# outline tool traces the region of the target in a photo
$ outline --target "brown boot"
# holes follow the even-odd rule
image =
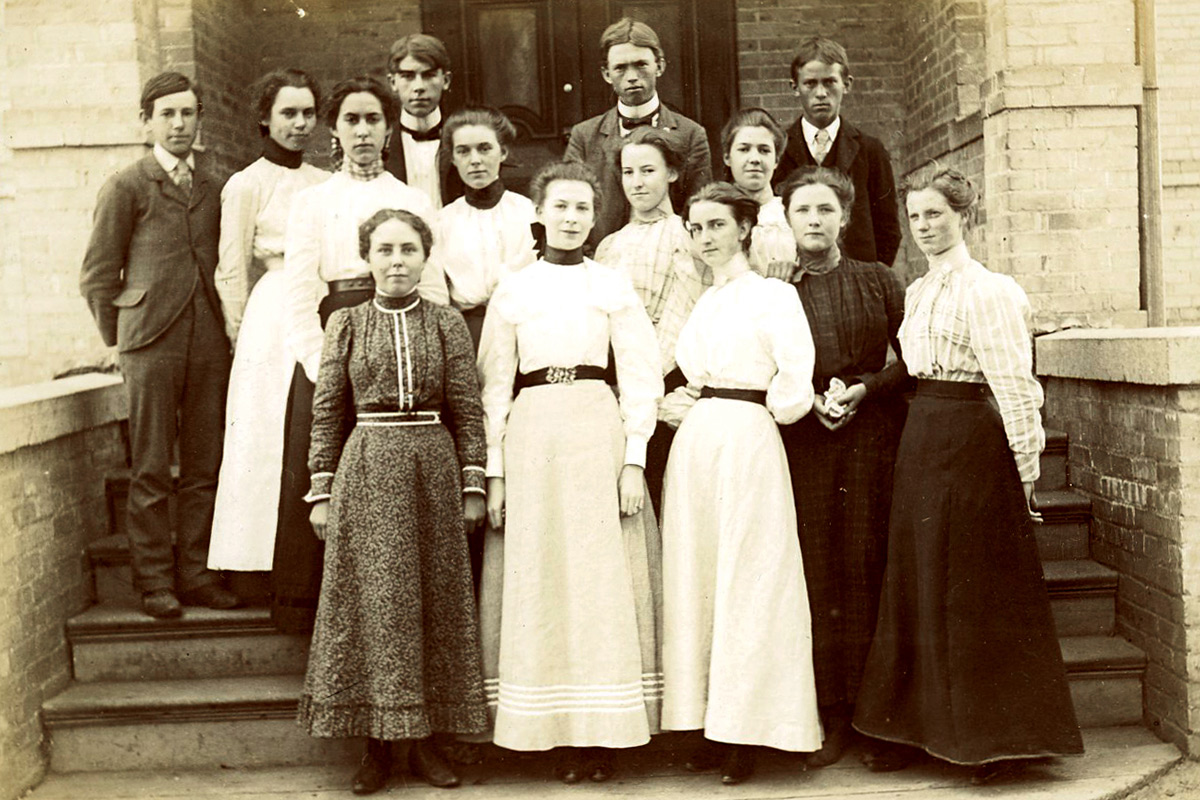
[[[452,788],[460,785],[460,780],[449,765],[442,757],[430,739],[413,740],[408,755],[409,766],[413,775],[424,779],[429,785],[439,788]]]
[[[375,793],[384,787],[390,775],[391,765],[390,742],[368,738],[365,753],[360,767],[354,775],[352,785],[352,792],[357,795],[363,795]]]

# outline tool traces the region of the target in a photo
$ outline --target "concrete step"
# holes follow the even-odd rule
[[[1069,489],[1048,491],[1035,491],[1033,507],[1042,514],[1043,522],[1034,526],[1040,554],[1044,561],[1059,560],[1085,559],[1090,557],[1089,530],[1091,519],[1091,501],[1086,497]]]
[[[1113,570],[1092,560],[1073,560],[1069,561],[1049,561],[1042,563],[1045,581],[1059,636],[1109,636],[1114,632],[1116,607],[1115,601],[1119,575]]]
[[[130,605],[104,601],[67,622],[67,635],[71,645],[75,679],[82,682],[209,678],[304,673],[310,637],[282,634],[272,626],[269,608],[222,610],[186,606],[182,617],[168,620],[151,618]]]
[[[43,706],[43,717],[50,736],[52,770],[59,773],[139,769],[189,769],[219,764],[229,767],[345,763],[356,759],[360,746],[351,742],[314,740],[303,733],[293,720],[303,679],[301,674],[224,678],[201,678],[180,680],[75,682]],[[1079,636],[1060,639],[1080,725],[1089,728],[1141,723],[1141,678],[1146,659],[1141,651],[1121,639],[1103,636]]]
[[[1147,659],[1143,651],[1121,638],[1110,636],[1072,636],[1059,638],[1078,721],[1082,728],[1106,727],[1124,725],[1139,725],[1142,721],[1142,679]]]
[[[1046,428],[1046,445],[1041,455],[1040,461],[1041,471],[1039,478],[1035,485],[1036,491],[1048,491],[1064,489],[1069,485],[1068,460],[1068,438],[1065,432]]]

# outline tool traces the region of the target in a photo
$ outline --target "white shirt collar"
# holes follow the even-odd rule
[[[631,119],[637,119],[655,114],[659,109],[661,104],[657,92],[653,97],[645,103],[637,106],[629,106],[618,100],[617,105],[618,113],[622,116]]]
[[[160,165],[166,171],[168,175],[172,175],[180,159],[166,150],[162,145],[156,143],[153,148],[153,154]],[[194,153],[190,150],[185,160],[188,164],[189,168],[194,172],[195,162]]]
[[[439,124],[442,118],[442,114],[439,105],[429,114],[423,120],[412,115],[402,109],[400,115],[400,124],[403,126],[413,130],[427,130]]]
[[[963,241],[946,251],[928,258],[930,272],[942,271],[946,273],[960,269],[974,261],[969,254],[965,241]]]
[[[728,264],[735,269],[731,275],[729,274],[731,270],[724,271],[724,275],[718,275],[716,269],[712,269],[714,276],[713,286],[718,288],[727,285],[748,274],[754,273],[744,252],[735,253]]]
[[[815,137],[819,129],[802,116],[801,119],[801,125],[804,138],[810,149],[815,145]],[[830,146],[836,141],[840,127],[840,114],[825,129],[830,137]]]

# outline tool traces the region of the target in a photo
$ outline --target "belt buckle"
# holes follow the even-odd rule
[[[574,384],[576,377],[576,367],[555,367],[547,367],[546,383],[555,384]]]

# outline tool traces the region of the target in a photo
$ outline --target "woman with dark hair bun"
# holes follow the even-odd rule
[[[444,156],[448,156],[463,182],[464,195],[441,209],[436,226],[440,260],[445,270],[452,304],[463,313],[477,349],[488,301],[501,278],[534,261],[536,255],[531,226],[536,220],[533,204],[526,197],[506,189],[499,171],[516,136],[515,126],[504,114],[493,108],[476,106],[457,110],[443,123],[441,145]]]
[[[846,174],[826,168],[808,167],[794,173],[781,187],[782,202],[798,248],[799,264],[792,281],[806,312],[815,345],[814,413],[781,431],[788,456],[811,612],[817,692],[826,739],[821,749],[808,758],[809,766],[822,767],[837,762],[850,741],[853,707],[875,624],[886,552],[893,463],[904,410],[900,392],[908,377],[902,360],[887,363],[889,342],[899,354],[897,333],[903,317],[903,284],[884,264],[867,264],[845,257],[838,247],[854,206],[854,186]]]
[[[816,750],[822,742],[813,677],[808,602],[787,462],[777,425],[794,423],[812,408],[813,347],[801,302],[787,285],[751,271],[746,255],[760,204],[740,187],[714,182],[688,200],[687,219],[696,249],[713,272],[713,285],[696,304],[679,337],[675,356],[689,384],[663,402],[674,415],[683,415],[667,464],[663,506],[663,730],[702,730],[707,742],[688,759],[688,769],[701,770],[720,764],[723,784],[738,784],[753,774],[757,746],[804,752]]]
[[[308,489],[306,463],[309,446],[313,388],[321,358],[324,322],[335,309],[367,302],[374,295],[373,277],[359,253],[358,225],[381,208],[406,209],[430,223],[436,215],[427,196],[384,171],[384,155],[398,111],[398,102],[392,91],[378,79],[366,75],[337,83],[325,105],[324,118],[334,137],[333,155],[339,169],[327,180],[299,193],[294,200],[285,238],[284,276],[288,291],[282,312],[286,344],[295,367],[288,407],[278,530],[275,540],[273,618],[277,627],[289,632],[311,630],[321,580],[322,544],[313,536],[307,504],[302,499]],[[435,250],[424,268],[417,288],[425,300],[444,305],[448,302],[447,286]]]
[[[929,272],[908,288],[899,336],[909,373],[919,380],[897,453],[885,573],[878,619],[855,710],[854,727],[875,740],[867,755],[868,768],[879,771],[903,768],[919,748],[944,761],[974,767],[973,783],[985,783],[1029,759],[1083,752],[1032,526],[1031,501],[1045,439],[1039,412],[1044,393],[1032,370],[1031,308],[1023,290],[1012,277],[991,272],[970,256],[963,238],[978,201],[973,185],[960,172],[932,166],[904,191],[910,231],[929,261]]]
[[[602,201],[593,171],[579,163],[551,163],[535,174],[530,190],[547,238],[544,257],[503,279],[489,303],[479,355],[488,443],[488,513],[490,523],[480,601],[489,694],[496,707],[494,743],[522,752],[560,748],[556,774],[565,783],[606,780],[614,773],[613,749],[640,746],[657,732],[661,679],[658,663],[657,621],[659,541],[653,513],[646,503],[643,470],[647,441],[653,432],[662,379],[653,327],[628,277],[581,255]],[[619,400],[604,379],[610,350],[616,365]]]
[[[282,466],[286,406],[293,365],[284,342],[283,308],[287,291],[282,269],[287,219],[297,193],[327,179],[330,174],[303,162],[303,153],[315,128],[321,93],[315,80],[302,70],[288,69],[267,73],[253,87],[255,121],[262,139],[263,156],[229,179],[222,192],[221,234],[215,280],[230,341],[236,343],[226,407],[226,433],[208,557],[209,568],[233,571],[234,589],[246,599],[264,601],[270,592],[265,572],[272,569]]]
[[[433,733],[472,734],[483,732],[487,722],[478,635],[465,531],[478,525],[485,515],[484,473],[485,439],[473,352],[465,323],[458,311],[424,301],[417,290],[433,238],[422,218],[406,210],[384,209],[369,217],[359,228],[360,252],[375,280],[372,301],[335,311],[329,319],[314,398],[310,457],[312,522],[317,537],[326,541],[324,576],[304,687],[299,702],[299,720],[310,735],[321,737],[367,737],[366,754],[351,787],[357,795],[382,789],[391,771],[391,742],[409,740],[408,763],[414,774],[439,787],[457,786],[459,780],[429,739]]]

